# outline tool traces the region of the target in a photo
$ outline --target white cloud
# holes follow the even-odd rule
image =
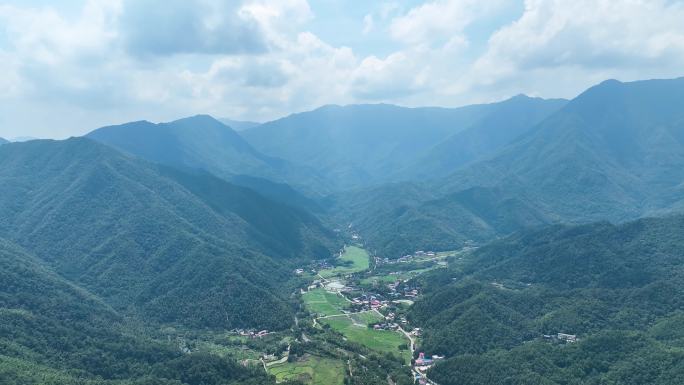
[[[527,0],[520,15],[512,15],[487,38],[471,36],[470,26],[492,22],[504,1],[434,0],[406,10],[401,0],[376,4],[360,13],[367,15],[364,28],[357,19],[358,35],[366,31],[373,40],[386,31],[387,46],[395,47],[393,52],[360,56],[354,47],[333,46],[308,29],[316,16],[306,0],[242,0],[231,2],[215,0],[184,1],[170,15],[166,25],[150,16],[149,29],[157,28],[161,35],[136,38],[137,48],[130,45],[131,36],[147,30],[134,31],[127,21],[133,0],[87,0],[80,11],[69,15],[56,8],[0,5],[0,136],[39,135],[58,137],[81,133],[101,125],[139,119],[166,120],[197,113],[259,120],[272,118],[330,103],[386,102],[410,105],[455,105],[496,100],[522,92],[549,97],[571,97],[594,83],[612,77],[627,79],[684,76],[684,2],[661,0]],[[176,28],[175,16],[195,27],[189,32]],[[179,16],[178,12],[189,5],[198,5]],[[255,33],[251,39],[239,37],[246,32]],[[16,132],[25,127],[33,132]]]
[[[489,0],[485,2],[477,0],[439,0],[430,2],[412,9],[406,14],[394,19],[390,27],[390,32],[395,39],[411,44],[430,44],[457,36],[463,37],[463,30],[475,20],[497,9],[501,2],[500,0]]]
[[[650,77],[662,77],[681,76],[684,60],[684,3],[659,0],[618,0],[526,0],[524,13],[520,19],[498,30],[489,40],[486,52],[470,66],[468,78],[472,88],[480,86],[490,89],[499,85],[503,87],[539,87],[540,94],[570,96],[607,77],[617,77],[626,80]]]

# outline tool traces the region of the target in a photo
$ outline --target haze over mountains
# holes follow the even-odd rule
[[[11,283],[0,288],[0,375],[35,383],[37,378],[52,378],[57,385],[85,378],[87,385],[174,384],[270,383],[263,372],[241,367],[235,361],[180,353],[177,345],[162,339],[191,332],[218,332],[236,328],[286,331],[298,322],[294,298],[303,281],[293,270],[335,255],[353,232],[371,253],[392,259],[417,250],[455,250],[467,245],[483,246],[466,260],[423,278],[426,295],[409,310],[411,320],[425,326],[423,345],[428,352],[454,356],[433,372],[441,384],[459,383],[500,371],[519,384],[526,378],[559,380],[554,370],[573,376],[577,366],[564,367],[561,356],[544,368],[505,365],[514,360],[515,348],[540,360],[546,347],[521,345],[534,335],[568,328],[595,336],[598,343],[617,344],[622,340],[636,341],[625,356],[611,356],[611,370],[597,369],[578,380],[593,383],[621,377],[639,354],[666,359],[665,372],[679,379],[681,336],[663,336],[662,327],[681,324],[681,257],[681,216],[625,222],[644,217],[684,213],[684,78],[623,83],[612,80],[594,86],[572,100],[530,98],[522,95],[497,103],[451,108],[408,108],[390,105],[326,106],[262,124],[243,124],[238,131],[205,114],[166,123],[135,122],[100,128],[81,138],[0,144],[0,278]],[[88,361],[74,349],[60,353],[59,338],[99,358]],[[221,373],[209,379],[182,377],[187,373]],[[594,354],[584,345],[572,354],[584,357]],[[614,303],[629,303],[619,310]],[[656,375],[647,378],[664,384]]]
[[[455,108],[407,108],[390,105],[325,106],[313,111],[292,115],[245,131],[243,135],[255,148],[264,153],[290,160],[317,170],[322,174],[331,176],[338,189],[347,189],[375,185],[384,182],[418,178],[423,179],[452,171],[457,167],[507,143],[563,105],[565,101],[534,99],[520,96],[504,102]],[[507,122],[507,126],[496,125],[496,119]]]
[[[182,119],[173,122],[156,124],[144,121],[100,128],[86,135],[90,138],[151,161],[171,166],[197,170],[205,170],[223,178],[229,178],[240,175],[248,175],[267,178],[277,182],[287,182],[305,189],[309,186],[319,187],[324,185],[311,170],[294,166],[290,162],[263,154],[257,151],[230,127],[207,115],[200,115]]]

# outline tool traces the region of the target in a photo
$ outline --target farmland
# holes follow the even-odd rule
[[[329,278],[335,276],[341,276],[364,271],[368,269],[370,265],[369,262],[369,255],[365,250],[356,246],[347,246],[344,252],[336,261],[337,265],[333,268],[320,271],[321,278]]]
[[[306,357],[295,362],[286,362],[269,367],[268,372],[275,376],[278,382],[291,381],[297,380],[310,385],[341,385],[344,383],[345,369],[344,361],[318,357],[317,356],[307,355]]]
[[[348,301],[340,295],[319,288],[307,292],[301,295],[307,309],[312,313],[321,316],[327,316],[343,314],[341,310],[348,307]]]

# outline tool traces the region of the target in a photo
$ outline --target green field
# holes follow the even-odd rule
[[[306,384],[315,385],[341,385],[344,383],[345,371],[345,366],[343,361],[313,356],[308,356],[300,361],[290,363],[290,362],[274,365],[268,368],[269,373],[276,376],[277,381],[281,382],[289,380],[298,380]]]
[[[369,256],[365,249],[354,246],[347,246],[343,255],[335,261],[340,264],[334,268],[320,271],[320,275],[325,278],[336,276],[341,276],[368,270],[370,265]]]
[[[381,321],[385,318],[375,311],[364,311],[366,312],[357,313],[350,315],[350,316],[355,323],[367,325],[375,323]]]
[[[346,308],[349,306],[349,302],[340,295],[326,291],[326,290],[319,288],[307,292],[302,295],[302,298],[309,312],[323,316],[344,314],[341,310]]]
[[[399,345],[409,342],[400,332],[380,330],[373,330],[365,326],[356,325],[349,316],[344,316],[337,316],[319,320],[323,324],[327,324],[333,329],[344,335],[348,340],[365,346],[375,351],[391,353],[404,357],[408,362],[410,359],[410,354],[409,350],[399,351]]]
[[[386,284],[395,282],[398,280],[404,280],[413,278],[419,275],[434,269],[440,268],[440,266],[434,266],[432,267],[406,271],[399,274],[392,275],[388,274],[382,275],[378,275],[365,278],[359,282],[363,285]]]

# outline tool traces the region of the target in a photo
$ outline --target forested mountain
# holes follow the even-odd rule
[[[330,105],[308,112],[296,114],[271,122],[266,123],[242,133],[253,146],[263,153],[308,166],[330,177],[338,189],[354,187],[380,183],[399,168],[409,165],[426,151],[449,136],[473,123],[485,113],[486,106],[473,106],[460,109],[428,108],[406,108],[390,105],[362,105],[340,106]]]
[[[499,149],[509,144],[519,137],[533,129],[537,124],[564,106],[568,102],[563,99],[551,99],[531,98],[524,95],[519,95],[503,102],[492,104],[487,114],[464,130],[456,133],[437,145],[425,154],[406,170],[400,173],[407,177],[427,179],[447,176],[467,164],[493,154]]]
[[[256,122],[246,121],[240,121],[227,118],[222,118],[218,120],[224,124],[230,127],[236,131],[243,131],[247,129],[253,128],[261,124]]]
[[[318,176],[310,170],[296,166],[287,161],[267,156],[256,150],[231,128],[206,114],[164,123],[155,124],[147,121],[134,122],[116,126],[102,127],[88,134],[87,137],[134,155],[158,163],[170,166],[194,170],[204,170],[226,179],[239,175],[246,175],[263,177],[280,182],[287,182],[313,190],[322,189],[324,185]]]
[[[347,213],[358,214],[354,220],[373,246],[392,255],[424,248],[455,248],[462,244],[462,239],[485,240],[526,226],[560,221],[581,222],[600,220],[623,221],[645,215],[680,210],[684,207],[681,196],[684,173],[684,89],[684,78],[670,80],[657,80],[626,83],[608,81],[591,88],[534,127],[528,132],[486,159],[467,165],[449,176],[421,184],[386,185],[360,193],[377,199],[351,201],[345,197],[338,197],[336,211],[345,221]],[[404,200],[390,211],[381,209],[397,195],[404,196],[400,189],[409,189],[415,200]],[[415,242],[411,235],[416,233],[449,235],[438,242],[421,236]]]
[[[321,174],[332,176],[340,189],[378,184],[383,182],[416,179],[420,180],[452,172],[462,164],[488,154],[507,143],[562,106],[566,101],[535,99],[519,96],[504,102],[485,105],[475,105],[458,108],[407,108],[391,105],[373,105],[327,106],[308,112],[296,114],[247,130],[243,134],[250,143],[262,152],[319,170]]]
[[[199,384],[263,384],[271,382],[263,372],[244,368],[233,361],[205,355],[195,354],[184,355],[171,343],[161,343],[142,336],[125,332],[122,317],[95,296],[65,280],[42,266],[40,261],[10,242],[0,239],[0,347],[0,383],[9,385],[34,383],[60,385],[76,384],[99,385],[158,384],[162,385]]]
[[[327,256],[337,248],[331,234],[313,217],[300,210],[271,201],[246,188],[237,187],[209,175],[195,175],[169,170],[123,154],[89,139],[77,138],[64,141],[42,141],[5,145],[0,150],[0,235],[17,243],[54,267],[57,272],[101,296],[118,309],[133,309],[151,320],[207,327],[263,327],[274,329],[286,327],[293,321],[291,310],[280,295],[288,295],[280,287],[291,278],[291,267],[287,259],[308,259]]]
[[[684,381],[684,251],[684,216],[646,219],[617,226],[605,223],[576,226],[556,226],[519,233],[476,250],[465,262],[453,261],[452,268],[421,277],[427,296],[412,307],[410,319],[425,326],[423,348],[429,352],[447,354],[450,358],[433,369],[430,377],[441,384],[482,383],[543,384],[675,384]],[[559,333],[576,334],[580,342],[567,345],[541,337]]]

